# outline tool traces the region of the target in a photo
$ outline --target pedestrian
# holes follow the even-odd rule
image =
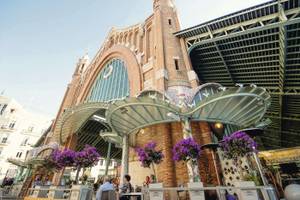
[[[125,175],[124,178],[124,183],[122,187],[120,189],[121,191],[120,196],[120,200],[129,200],[130,198],[129,196],[125,196],[122,194],[131,193],[133,192],[133,188],[130,182],[131,178],[130,175]]]
[[[112,183],[110,182],[110,178],[106,176],[105,178],[104,176],[104,182],[99,188],[97,191],[96,196],[96,200],[102,200],[101,197],[102,197],[102,193],[106,191],[114,191],[114,187]]]

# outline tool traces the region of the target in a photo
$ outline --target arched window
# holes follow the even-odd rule
[[[87,98],[87,102],[107,102],[124,98],[128,96],[130,91],[129,86],[129,82],[127,70],[124,61],[123,61],[119,59],[113,59],[108,62],[100,72],[97,77],[90,91],[90,93],[88,97]]]

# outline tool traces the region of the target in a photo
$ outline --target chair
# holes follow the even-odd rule
[[[102,191],[101,198],[101,200],[116,200],[116,194],[114,190],[109,190],[111,191]]]

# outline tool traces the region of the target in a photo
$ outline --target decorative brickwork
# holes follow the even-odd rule
[[[86,60],[82,59],[79,63],[73,76],[72,82],[69,84],[59,111],[58,116],[62,114],[65,109],[80,103],[84,103],[98,74],[107,62],[114,58],[122,59],[126,64],[128,72],[130,91],[130,96],[134,97],[139,93],[145,89],[153,89],[163,92],[167,91],[169,87],[180,86],[186,88],[196,88],[198,85],[198,79],[193,71],[186,48],[185,44],[183,40],[175,37],[173,33],[180,30],[177,13],[172,0],[157,0],[152,3],[154,3],[153,14],[146,19],[144,23],[135,25],[124,29],[117,29],[113,28],[108,35],[106,40],[93,60],[88,65]],[[143,179],[152,172],[148,169],[141,169],[138,163],[134,147],[144,145],[151,140],[157,142],[158,146],[163,152],[165,156],[164,160],[157,168],[157,177],[159,182],[163,182],[165,186],[170,187],[185,183],[189,181],[186,164],[182,163],[175,163],[172,159],[172,149],[173,145],[183,138],[182,130],[182,126],[180,122],[168,124],[161,124],[148,127],[141,130],[137,133],[131,142],[133,144],[129,151],[129,172],[133,173],[132,176],[139,176],[140,178],[135,180],[141,185]],[[199,122],[193,122],[192,127],[193,137],[201,144],[210,143],[210,128],[207,123]],[[209,152],[204,152],[205,157],[209,160],[201,159],[199,165],[202,181],[212,183],[214,183],[214,172],[211,157]],[[76,145],[76,137],[70,137],[67,146],[73,149]],[[206,174],[212,174],[213,181],[207,179]],[[204,166],[204,163],[208,164],[208,172]],[[86,64],[88,66],[81,69]]]

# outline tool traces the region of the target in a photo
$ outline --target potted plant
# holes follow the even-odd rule
[[[224,158],[228,159],[233,161],[233,165],[235,165],[236,169],[240,176],[240,180],[233,183],[237,187],[251,187],[255,186],[255,182],[254,180],[255,176],[251,175],[250,171],[251,169],[244,170],[246,169],[242,165],[242,163],[243,157],[245,162],[247,161],[245,158],[249,157],[252,153],[256,151],[257,147],[257,143],[248,135],[244,132],[241,131],[237,131],[230,135],[223,138],[223,139],[220,143],[220,147],[224,154]],[[259,198],[256,196],[258,195],[256,190],[237,190],[237,193],[242,197],[249,195],[255,199]]]
[[[158,150],[156,149],[157,145],[155,142],[151,141],[144,146],[144,148],[136,148],[136,151],[139,158],[140,163],[141,161],[141,166],[145,168],[152,168],[154,175],[152,179],[154,179],[153,182],[156,182],[157,177],[156,176],[155,165],[160,164],[163,160],[164,154],[163,156],[162,150]]]
[[[239,131],[234,133],[229,136],[225,136],[221,142],[220,141],[220,145],[221,149],[224,153],[225,158],[229,159],[233,159],[236,162],[241,158],[249,155],[257,149],[257,143],[249,136],[244,132]]]
[[[225,136],[221,142],[220,143],[220,147],[224,154],[224,158],[228,159],[233,161],[233,162],[240,174],[241,178],[243,178],[247,173],[243,168],[241,165],[242,163],[242,158],[244,158],[250,156],[257,148],[257,143],[249,136],[244,132],[238,131],[228,136]]]
[[[66,149],[63,150],[59,152],[56,156],[56,161],[58,166],[65,167],[73,167],[74,165],[76,152],[72,150],[66,148]]]
[[[64,167],[60,165],[59,166],[58,160],[57,160],[60,155],[60,151],[58,150],[54,150],[48,157],[48,158],[44,160],[43,165],[43,167],[51,171],[53,170],[54,171],[58,171],[62,169]]]
[[[83,168],[95,166],[99,160],[100,156],[100,155],[95,147],[92,147],[88,145],[86,145],[84,149],[82,151],[76,152],[75,151],[74,162],[74,166],[75,166],[77,171],[76,174],[75,182],[77,183],[80,170]]]
[[[204,191],[200,188],[203,188],[203,184],[201,181],[199,173],[198,164],[198,159],[200,158],[201,154],[201,150],[200,145],[196,143],[194,139],[192,137],[188,137],[190,138],[183,139],[178,142],[173,148],[173,160],[178,162],[181,161],[185,162],[188,168],[189,177],[190,181],[187,186],[191,189],[189,192],[190,199],[193,200],[204,199]]]
[[[199,157],[200,159],[201,152],[200,145],[195,142],[192,138],[186,138],[188,139],[183,139],[178,142],[173,148],[173,160],[178,162],[180,161],[184,161],[185,163],[190,163],[191,167],[191,169],[189,169],[189,176],[193,177],[189,180],[192,180],[192,182],[200,182],[200,178],[199,171],[197,165]],[[189,164],[188,165],[189,168]]]

